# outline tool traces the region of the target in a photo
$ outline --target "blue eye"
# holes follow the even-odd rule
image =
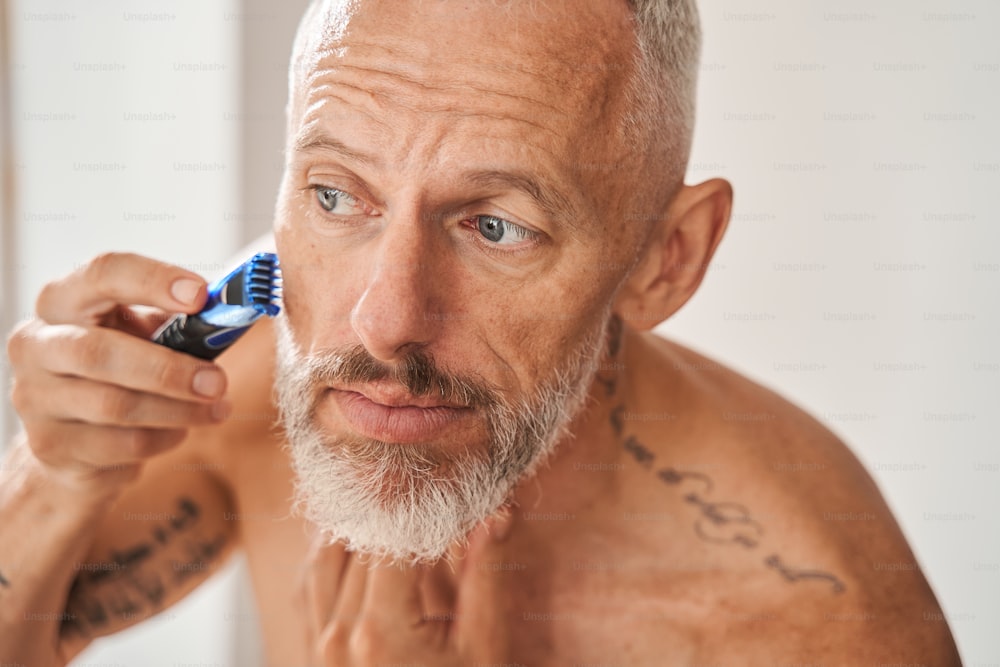
[[[343,191],[333,188],[329,188],[318,186],[314,186],[318,203],[325,210],[331,213],[342,215],[356,215],[364,212],[362,205],[355,197]],[[349,210],[343,210],[346,206]]]
[[[475,216],[477,223],[476,227],[480,234],[490,242],[502,245],[511,245],[530,237],[532,233],[527,229],[498,217],[487,215]]]

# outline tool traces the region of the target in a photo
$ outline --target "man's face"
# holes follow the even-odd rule
[[[588,393],[610,315],[610,303],[627,270],[640,231],[623,220],[632,210],[624,184],[630,177],[617,133],[624,85],[630,73],[631,33],[625,3],[519,2],[373,1],[316,7],[300,35],[289,121],[288,160],[277,209],[276,236],[286,294],[279,346],[279,398],[300,483],[300,500],[320,527],[360,548],[399,557],[434,558],[501,503],[516,481],[543,459]]]

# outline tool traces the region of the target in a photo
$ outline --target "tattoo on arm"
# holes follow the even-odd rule
[[[228,540],[226,533],[220,533],[208,540],[191,533],[202,513],[198,505],[188,498],[180,498],[177,504],[177,512],[164,523],[150,528],[151,539],[127,548],[113,550],[107,561],[90,564],[75,580],[69,592],[66,617],[62,623],[61,635],[74,633],[89,638],[102,628],[118,621],[130,622],[160,610],[168,592],[168,582],[161,572],[149,569],[154,556],[161,556],[160,563],[173,563],[172,583],[180,584],[194,574],[208,569],[208,563],[222,552]],[[187,559],[162,560],[167,554],[178,550],[188,555]]]
[[[678,487],[692,481],[701,488],[702,493],[689,491],[682,497],[685,502],[698,510],[699,515],[693,526],[695,534],[703,541],[715,543],[734,543],[748,550],[757,548],[764,533],[763,526],[753,518],[749,509],[744,505],[734,502],[714,502],[705,497],[713,491],[714,484],[711,478],[703,473],[679,471],[670,466],[656,470],[656,477],[667,486]],[[843,593],[847,586],[836,576],[825,571],[788,568],[775,553],[764,560],[765,566],[778,572],[786,581],[795,582],[802,580],[825,580],[831,583],[833,593]],[[623,447],[640,466],[652,470],[656,455],[634,436],[630,435],[624,440]],[[624,425],[622,415],[625,407],[619,404],[611,412],[610,421],[615,434],[623,437]]]
[[[1,573],[0,574],[0,586],[4,587],[5,588],[9,588],[10,584],[9,580]]]

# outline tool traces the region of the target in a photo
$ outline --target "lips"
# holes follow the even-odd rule
[[[320,403],[332,402],[353,430],[365,437],[392,443],[416,443],[442,439],[463,425],[474,412],[471,408],[453,405],[433,397],[414,397],[404,390],[384,385],[371,384],[363,387],[347,389],[329,388]]]
[[[383,383],[369,383],[363,387],[355,388],[334,388],[343,391],[357,393],[362,395],[372,402],[389,407],[408,407],[429,408],[444,407],[457,408],[466,407],[454,403],[450,403],[438,398],[427,396],[417,397],[410,394],[400,386]]]

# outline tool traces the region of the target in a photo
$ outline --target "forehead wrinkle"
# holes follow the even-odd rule
[[[302,117],[302,135],[313,125],[323,122],[329,122],[331,115],[338,117],[344,115],[338,112],[327,113],[325,118],[323,110],[331,100],[352,108],[357,113],[362,114],[381,128],[388,128],[389,124],[380,119],[376,114],[344,96],[337,93],[332,86],[319,86],[310,96],[306,110]]]
[[[455,86],[441,87],[425,85],[419,82],[408,82],[420,88],[453,93],[454,99],[435,99],[427,95],[417,93],[405,96],[405,101],[410,103],[407,110],[462,117],[481,117],[504,122],[524,124],[530,126],[562,141],[567,140],[554,118],[550,125],[536,120],[537,114],[520,112],[504,114],[498,107],[497,103],[489,103],[488,96],[494,96],[514,102],[522,101],[547,108],[565,117],[566,113],[529,97],[468,86]],[[333,99],[353,108],[359,108],[369,118],[385,129],[394,124],[379,119],[379,115],[385,115],[385,109],[380,107],[376,99],[391,102],[402,102],[400,93],[387,86],[374,86],[370,83],[371,77],[365,77],[360,74],[374,72],[365,68],[352,66],[325,70],[322,76],[316,76],[306,99],[307,108],[303,117],[304,121],[321,107],[326,99]],[[339,75],[345,68],[357,72],[358,83],[343,79]],[[462,104],[462,98],[468,98],[470,91],[477,94],[472,96],[479,101],[479,109]],[[353,95],[338,94],[337,89]]]
[[[386,69],[381,61],[369,64],[370,58],[362,59],[360,63],[347,62],[338,56],[338,62],[327,65],[309,77],[310,88],[314,87],[318,81],[350,87],[369,95],[376,95],[396,100],[404,95],[412,107],[432,110],[443,106],[460,110],[469,106],[469,100],[483,101],[483,97],[490,97],[489,106],[495,107],[498,100],[510,102],[512,106],[522,102],[534,110],[526,115],[522,109],[520,115],[536,116],[541,109],[559,117],[558,123],[570,115],[565,104],[553,104],[538,96],[532,96],[522,92],[527,86],[508,86],[512,90],[503,90],[495,76],[471,77],[467,76],[449,81],[434,81],[432,76],[420,77],[397,68]]]

